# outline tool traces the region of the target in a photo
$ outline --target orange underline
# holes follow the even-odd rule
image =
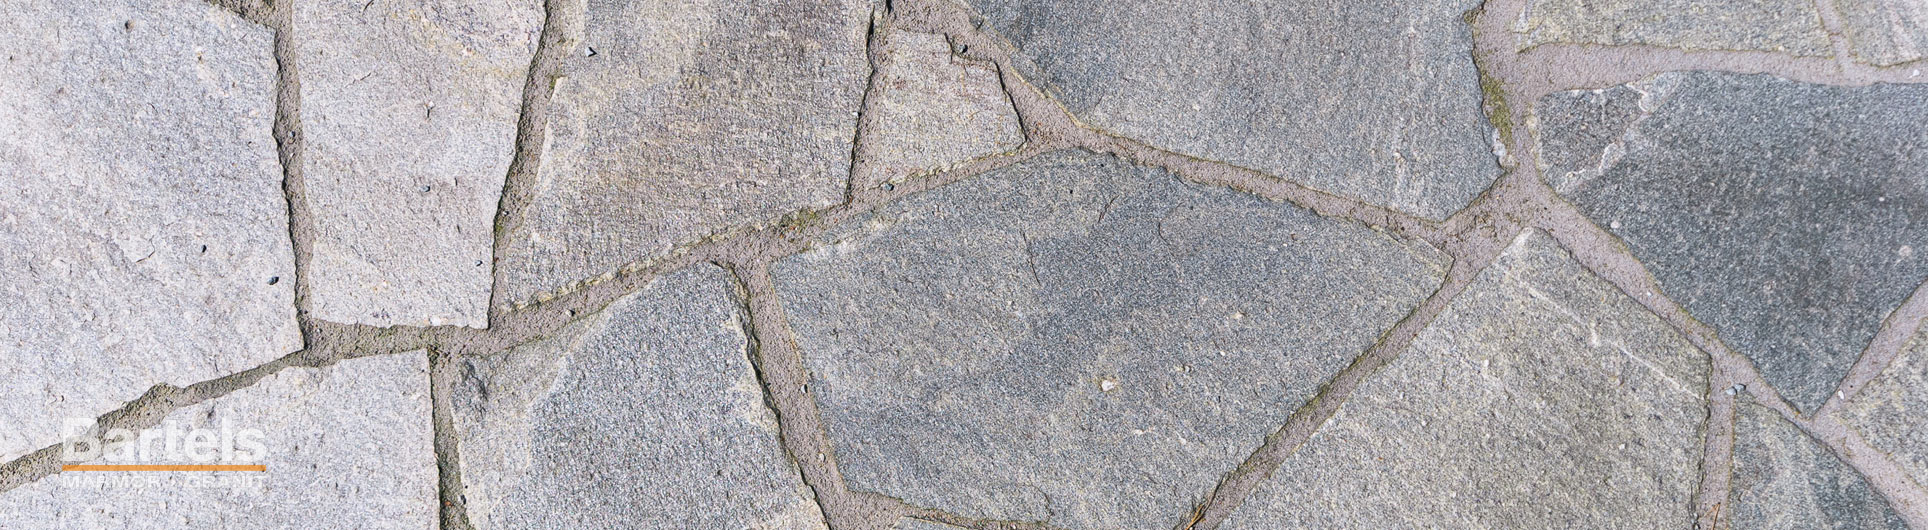
[[[265,472],[265,465],[62,465],[62,471],[246,471]]]

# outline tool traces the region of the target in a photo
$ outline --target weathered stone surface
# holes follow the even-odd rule
[[[1751,358],[1781,394],[1804,410],[1814,411],[1832,391],[1884,320],[1928,275],[1928,193],[1928,120],[1928,86],[1888,85],[1837,87],[1802,84],[1768,77],[1713,73],[1666,74],[1631,87],[1645,94],[1639,105],[1652,112],[1634,121],[1617,141],[1621,152],[1601,170],[1570,177],[1548,175],[1555,188],[1591,218],[1622,238],[1672,298],[1716,330],[1725,342]]]
[[[1840,413],[1844,420],[1861,434],[1871,445],[1887,454],[1918,484],[1928,484],[1928,334],[1916,336],[1912,345],[1885,370],[1882,375],[1851,398]]]
[[[884,54],[878,65],[879,86],[872,95],[870,111],[877,114],[877,125],[871,130],[877,175],[866,176],[877,183],[927,171],[944,169],[956,163],[1017,148],[1024,140],[1015,112],[1003,90],[994,65],[975,62],[953,55],[948,41],[942,35],[908,32],[888,32],[883,35]]]
[[[1644,45],[1695,50],[1764,50],[1803,56],[1828,56],[1832,51],[1814,2],[1798,0],[1533,0],[1514,30],[1519,36],[1519,50],[1547,43],[1617,45]]]
[[[959,527],[920,519],[908,518],[900,518],[894,528],[897,530],[961,530]]]
[[[1845,31],[1856,60],[1879,66],[1888,66],[1920,60],[1928,55],[1928,4],[1917,0],[1835,0],[1834,5],[1840,11]]]
[[[1395,0],[1250,3],[1230,0],[1114,2],[1099,0],[971,0],[996,29],[1015,42],[1028,61],[1026,75],[1044,85],[1086,123],[1185,154],[1232,163],[1301,182],[1320,189],[1431,218],[1446,218],[1487,187],[1500,172],[1492,152],[1493,131],[1482,115],[1480,85],[1471,56],[1471,34],[1461,15],[1479,5],[1477,0]]]
[[[234,444],[236,459],[203,461],[165,456],[162,438],[151,442],[151,460],[117,460],[104,456],[89,464],[263,464],[267,472],[195,472],[164,474],[148,472],[64,472],[0,494],[0,528],[431,528],[437,523],[437,474],[433,450],[426,355],[414,353],[342,361],[326,368],[287,368],[255,384],[213,401],[175,411],[164,420],[182,430],[258,430],[265,458],[248,462],[241,453],[250,451],[243,442]]]
[[[773,274],[850,486],[973,517],[1004,520],[1041,520],[1065,528],[1170,528],[1298,405],[1437,287],[1446,258],[1430,248],[1241,193],[1185,183],[1165,172],[1085,152],[1058,152],[903,200],[824,236],[811,251],[777,262]]]
[[[1645,114],[1640,107],[1641,93],[1633,88],[1622,86],[1596,90],[1579,90],[1549,94],[1539,101],[1530,125],[1541,144],[1538,154],[1539,169],[1549,182],[1558,184],[1594,177],[1626,152],[1621,138],[1631,124]]]
[[[517,348],[499,356],[467,361],[466,377],[453,394],[467,509],[477,528],[594,527],[824,529],[824,522],[811,494],[779,446],[774,414],[767,409],[749,357],[743,310],[727,274],[714,266],[700,265],[657,279],[652,285],[567,328],[556,337]]]
[[[512,153],[523,87],[542,19],[542,3],[525,0],[486,2],[447,0],[372,3],[364,0],[316,0],[293,3],[296,56],[300,76],[304,182],[315,229],[309,280],[313,315],[323,320],[374,325],[452,325],[487,327],[495,212]]]
[[[62,420],[105,413],[161,382],[184,386],[263,363],[302,347],[294,316],[292,252],[272,126],[275,71],[270,32],[198,0],[115,0],[95,2],[0,2],[0,111],[0,426],[0,462],[55,443]]]
[[[735,226],[769,223],[799,209],[828,207],[844,198],[858,109],[869,74],[865,45],[873,1],[676,3],[635,0],[589,0],[584,33],[564,62],[548,118],[547,141],[531,203],[503,258],[508,299],[519,300],[614,270],[623,264],[664,254],[675,245],[692,242]]]
[[[1733,452],[1733,471],[1729,501],[1724,509],[1732,517],[1727,521],[1734,529],[1884,529],[1907,530],[1907,525],[1863,480],[1856,472],[1777,413],[1740,394],[1735,415],[1736,435]]]
[[[1698,481],[1709,360],[1643,307],[1582,268],[1542,232],[1529,231],[1522,236],[1416,338],[1410,349],[1357,387],[1350,400],[1234,512],[1223,528],[1681,528],[1693,520],[1691,497]]]

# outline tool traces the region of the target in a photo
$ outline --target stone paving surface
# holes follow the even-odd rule
[[[738,2],[634,0],[110,0],[0,4],[0,256],[0,424],[0,528],[615,528],[937,530],[1308,528],[1928,528],[1928,120],[1928,5],[1919,0],[1409,0],[1326,1],[864,0]]]

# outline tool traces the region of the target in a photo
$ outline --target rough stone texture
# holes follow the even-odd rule
[[[1441,282],[1445,257],[1422,244],[1401,243],[1374,231],[1233,191],[1186,184],[1166,172],[1080,151],[1055,153],[900,201],[826,235],[810,251],[778,262],[772,273],[800,345],[844,475],[852,487],[971,517],[1005,520],[1041,520],[1066,528],[1169,528],[1328,378],[1365,350]]]
[[[958,527],[946,524],[911,518],[900,518],[894,528],[896,530],[962,530]]]
[[[1590,217],[1623,239],[1671,297],[1719,333],[1724,342],[1750,357],[1768,381],[1802,410],[1814,411],[1833,390],[1884,320],[1928,275],[1928,142],[1928,120],[1928,86],[1888,85],[1837,87],[1801,84],[1769,77],[1711,73],[1667,74],[1632,87],[1646,94],[1639,105],[1652,112],[1635,121],[1621,136],[1622,154],[1603,170],[1580,178],[1551,178],[1553,185]]]
[[[345,360],[326,368],[289,368],[222,398],[176,411],[165,419],[185,429],[259,429],[267,457],[257,462],[216,460],[212,464],[264,464],[267,472],[65,472],[0,494],[0,528],[432,528],[437,522],[436,464],[433,451],[426,355],[417,353]],[[93,464],[201,464],[190,460],[162,460],[159,440],[153,443],[154,461],[93,460]],[[255,487],[237,487],[217,481],[256,478]],[[104,481],[152,481],[131,484]]]
[[[1731,514],[1730,527],[1737,529],[1883,529],[1906,530],[1908,526],[1863,480],[1856,472],[1773,410],[1758,404],[1744,393],[1738,396],[1732,478],[1729,501],[1724,509]]]
[[[316,319],[374,325],[487,325],[495,212],[512,153],[524,82],[542,20],[542,3],[525,0],[487,2],[444,0],[401,2],[354,0],[313,0],[293,3],[296,60],[299,65],[305,194],[315,223],[314,252],[309,269],[311,308]]]
[[[778,444],[777,426],[750,364],[743,309],[728,275],[714,266],[700,265],[658,279],[651,285],[568,327],[556,337],[520,347],[501,355],[467,361],[464,380],[453,394],[468,515],[478,528],[566,528],[603,527],[825,529],[813,497]]]
[[[183,386],[264,363],[302,346],[293,308],[293,265],[280,167],[271,133],[275,71],[270,32],[198,0],[124,0],[89,2],[34,2],[7,0],[0,5],[0,111],[0,426],[0,462],[55,443],[63,418],[97,416],[163,382]]]
[[[1583,269],[1546,235],[1529,230],[1415,339],[1412,348],[1356,388],[1350,400],[1234,512],[1223,528],[1682,528],[1692,520],[1692,495],[1698,482],[1708,358],[1633,300]]]
[[[1535,136],[1541,143],[1537,153],[1539,169],[1550,183],[1564,183],[1594,177],[1625,154],[1625,146],[1621,140],[1628,127],[1645,114],[1640,107],[1641,93],[1627,85],[1598,90],[1581,90],[1549,94],[1539,101],[1531,122]]]
[[[1928,484],[1928,333],[1916,337],[1912,345],[1885,370],[1882,375],[1850,399],[1840,413],[1844,420],[1861,434],[1871,445],[1887,454],[1918,484]]]
[[[1888,66],[1922,60],[1928,50],[1928,3],[1917,0],[1833,0],[1841,15],[1855,60],[1879,66]]]
[[[1102,0],[972,0],[992,25],[1021,48],[1027,77],[1044,85],[1086,123],[1174,151],[1251,168],[1328,191],[1434,219],[1447,217],[1485,189],[1501,173],[1492,152],[1493,131],[1481,113],[1481,88],[1471,56],[1471,32],[1462,15],[1480,4],[1477,0],[1389,0],[1250,3],[1230,0],[1113,2]]]
[[[1807,0],[1533,0],[1515,29],[1522,50],[1545,43],[1619,45],[1645,45],[1694,50],[1764,50],[1803,56],[1830,56],[1831,46],[1814,2]]]
[[[878,182],[945,168],[957,163],[1018,148],[1024,140],[1015,111],[1003,90],[994,65],[970,61],[953,55],[948,41],[942,35],[908,32],[890,32],[883,37],[884,54],[878,65],[879,88],[872,95],[870,111],[877,114],[877,126],[871,130],[878,174],[870,177]]]
[[[520,300],[613,270],[735,226],[768,223],[798,209],[828,207],[844,198],[858,109],[869,74],[865,45],[872,7],[870,0],[840,0],[832,2],[676,3],[635,0],[589,0],[585,34],[565,59],[548,118],[547,139],[532,202],[503,259],[508,300]]]

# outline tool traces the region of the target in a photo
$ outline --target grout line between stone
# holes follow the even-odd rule
[[[1700,479],[1694,492],[1695,528],[1706,530],[1726,530],[1731,508],[1725,505],[1731,494],[1733,453],[1735,439],[1736,393],[1730,391],[1734,386],[1725,376],[1725,372],[1710,373],[1706,398],[1709,408],[1709,413],[1703,425],[1704,443],[1700,465]]]
[[[460,367],[461,358],[431,348],[427,351],[429,367],[433,445],[437,466],[438,514],[439,528],[446,530],[469,530],[473,528],[468,517],[460,464],[459,434],[454,428],[452,392],[456,383],[461,380]]]
[[[1824,416],[1837,411],[1864,388],[1885,372],[1888,367],[1911,345],[1914,338],[1928,321],[1928,281],[1924,281],[1902,304],[1890,313],[1865,350],[1844,376],[1836,391],[1829,396],[1816,415]]]
[[[498,202],[493,228],[491,270],[491,294],[488,309],[490,324],[502,316],[508,306],[506,272],[502,261],[510,252],[509,236],[520,229],[537,183],[537,174],[545,146],[550,104],[561,75],[562,56],[574,50],[577,39],[571,37],[580,33],[582,12],[581,0],[544,0],[544,22],[527,73],[517,125],[514,151]]]
[[[286,203],[293,257],[292,285],[295,297],[295,316],[305,345],[311,344],[316,333],[312,319],[311,272],[315,226],[309,207],[303,171],[305,140],[301,123],[301,90],[294,24],[294,4],[278,2],[267,15],[273,22],[268,26],[273,32],[273,55],[277,64],[276,107],[272,128],[284,177],[283,186]]]

